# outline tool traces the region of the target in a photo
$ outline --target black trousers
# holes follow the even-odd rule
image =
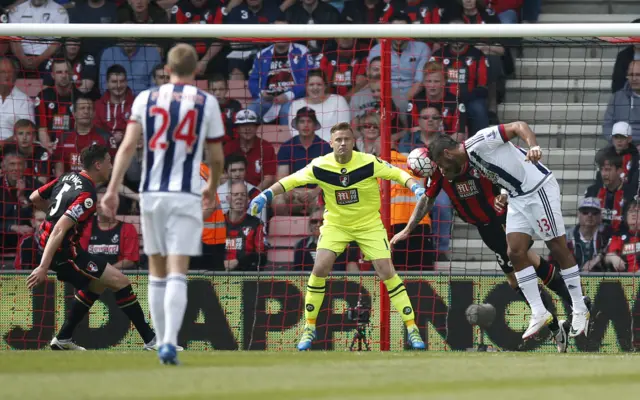
[[[202,243],[202,255],[197,257],[192,257],[190,263],[190,269],[213,271],[224,271],[224,262],[226,254],[225,244],[219,244],[213,245]]]

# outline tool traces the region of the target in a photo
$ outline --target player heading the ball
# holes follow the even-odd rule
[[[170,83],[144,91],[138,95],[133,104],[131,117],[122,143],[115,158],[113,176],[102,202],[104,208],[114,213],[118,206],[118,186],[122,181],[141,135],[145,137],[142,178],[140,186],[141,222],[145,254],[149,255],[149,306],[153,322],[161,342],[157,353],[163,364],[177,364],[177,340],[187,303],[187,274],[190,257],[201,255],[201,237],[203,228],[200,166],[206,141],[210,173],[208,185],[202,193],[208,207],[216,207],[216,190],[223,167],[224,159],[221,142],[224,132],[219,105],[213,96],[195,87],[195,77],[198,58],[194,47],[179,43],[168,52],[167,69],[170,75]]]
[[[398,276],[391,261],[390,245],[380,215],[380,191],[378,178],[396,181],[411,189],[418,200],[424,195],[425,189],[407,173],[372,155],[354,151],[355,137],[349,123],[339,123],[331,128],[330,144],[334,152],[313,160],[303,169],[280,180],[252,200],[249,209],[250,215],[258,215],[273,198],[295,188],[309,184],[318,184],[323,191],[326,208],[314,266],[308,282],[305,300],[305,312],[306,324],[298,346],[299,351],[309,350],[316,336],[316,320],[323,301],[326,285],[326,279],[338,255],[342,253],[349,242],[356,241],[366,258],[371,261],[378,275],[386,286],[391,301],[396,309],[400,313],[408,331],[408,341],[414,349],[425,349],[424,343],[414,320],[414,311],[402,280]]]
[[[583,298],[578,266],[566,243],[564,221],[561,211],[560,188],[551,171],[539,162],[542,156],[542,152],[536,141],[535,134],[525,122],[514,122],[482,129],[461,144],[446,135],[439,135],[429,146],[429,153],[446,179],[452,180],[472,168],[508,191],[509,203],[506,222],[507,243],[509,248],[508,256],[512,263],[518,284],[530,305],[532,314],[529,326],[522,336],[528,340],[553,319],[552,315],[543,304],[538,288],[536,272],[527,255],[531,240],[534,234],[543,239],[561,269],[561,273],[572,300],[573,316],[570,337],[586,334],[590,315]],[[509,141],[516,137],[522,139],[529,147],[528,151],[516,146]]]

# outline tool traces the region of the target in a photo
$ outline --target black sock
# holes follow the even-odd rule
[[[116,303],[127,316],[134,325],[145,343],[149,343],[156,336],[153,330],[146,320],[144,313],[130,284],[128,286],[116,292],[115,295]]]
[[[572,304],[572,300],[565,283],[558,269],[554,267],[554,265],[545,260],[541,256],[540,261],[540,265],[536,271],[538,276],[547,287],[559,296],[565,305],[571,308]]]
[[[100,297],[100,294],[92,293],[94,292],[81,290],[76,292],[70,310],[64,323],[60,331],[56,337],[60,340],[64,340],[71,339],[74,331],[77,326],[83,319],[96,300]]]
[[[555,314],[551,314],[553,315],[553,320],[548,326],[551,331],[556,332],[559,328],[559,324],[557,318]],[[547,310],[550,310],[551,308],[542,292],[541,296],[543,303],[543,304]],[[514,289],[524,300],[528,305],[528,302],[525,297],[523,293],[519,287],[518,287]]]

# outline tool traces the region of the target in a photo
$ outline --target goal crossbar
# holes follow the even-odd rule
[[[104,37],[117,38],[130,37],[153,38],[200,38],[204,37],[229,38],[369,38],[484,38],[489,36],[494,38],[559,37],[619,37],[640,36],[640,24],[624,23],[592,24],[583,23],[571,24],[520,24],[486,25],[395,24],[379,25],[286,25],[282,24],[272,25],[231,25],[169,24],[148,25],[124,24],[115,26],[107,24],[28,24],[0,24],[0,36],[79,37]]]

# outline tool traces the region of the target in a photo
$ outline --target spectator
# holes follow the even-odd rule
[[[522,19],[524,23],[535,23],[538,21],[539,15],[541,11],[542,5],[542,0],[524,0],[524,4],[523,8]]]
[[[605,120],[603,128],[603,132],[607,140],[611,139],[613,125],[615,122],[622,121],[629,123],[632,129],[633,142],[640,143],[640,107],[633,104],[637,102],[637,99],[640,95],[640,60],[634,60],[629,65],[627,75],[627,82],[624,87],[613,94],[609,101],[605,114]]]
[[[640,241],[640,203],[636,200],[627,204],[624,215],[625,219],[624,229],[612,236],[605,258],[605,263],[607,267],[615,272],[628,272],[637,273],[640,269],[639,257],[640,247],[638,244]]]
[[[286,20],[291,24],[340,24],[340,14],[338,10],[328,3],[318,0],[299,0],[296,4],[292,5],[286,12]],[[336,48],[334,40],[308,40],[307,46],[312,54],[316,55],[334,50]]]
[[[162,62],[160,54],[156,46],[138,45],[135,40],[129,39],[128,40],[116,46],[110,47],[104,50],[101,57],[100,64],[100,88],[103,95],[107,90],[107,80],[106,73],[109,67],[115,64],[119,64],[124,68],[129,79],[129,84],[135,95],[149,88],[152,84],[151,80],[152,72],[156,66]]]
[[[223,0],[180,0],[171,10],[171,22],[178,24],[223,24]],[[219,73],[226,76],[228,72],[226,58],[226,52],[222,43],[209,40],[205,41],[186,40],[186,42],[192,44],[195,48],[200,59],[197,65],[197,75],[201,76],[206,74]]]
[[[353,38],[337,38],[338,47],[338,51],[328,53],[323,56],[320,61],[320,68],[324,73],[327,78],[331,93],[343,96],[347,102],[350,101],[351,97],[360,90],[367,84],[366,72],[367,74],[366,61],[366,55],[357,49],[357,41]]]
[[[31,100],[28,96],[15,86],[17,75],[17,67],[11,59],[4,57],[0,57],[0,94],[2,101],[0,108],[0,140],[6,140],[14,134],[14,125],[18,120],[25,119],[35,122],[33,104]]]
[[[431,50],[425,43],[413,40],[392,40],[391,65],[391,81],[393,96],[393,100],[397,108],[401,110],[406,110],[408,101],[420,88],[423,78],[423,70],[424,66],[431,56]],[[388,21],[392,24],[411,24],[410,18],[404,13],[399,12],[392,15]],[[376,44],[371,50],[368,57],[369,62],[375,57],[379,57],[381,50],[380,44]]]
[[[110,133],[92,124],[94,117],[94,104],[90,99],[86,98],[78,97],[75,102],[74,107],[74,115],[76,119],[76,128],[75,132],[68,132],[60,135],[55,155],[55,176],[58,177],[67,172],[73,171],[77,172],[82,171],[81,150],[95,143],[110,147],[111,139]],[[117,148],[111,147],[113,154]]]
[[[465,105],[469,123],[469,131],[475,133],[489,125],[489,112],[487,104],[488,88],[488,70],[489,62],[482,51],[463,42],[455,42],[447,45],[435,53],[429,61],[439,61],[444,65],[447,90]],[[450,23],[463,23],[459,18],[454,18]]]
[[[455,10],[459,9],[459,5],[450,0],[390,0],[384,14],[381,19],[382,22],[387,23],[392,15],[398,12],[402,12],[406,13],[414,24],[437,24],[441,23],[442,18],[445,13],[445,6],[448,13],[450,9]]]
[[[257,187],[246,181],[247,159],[243,156],[239,154],[232,154],[225,158],[225,169],[226,181],[221,184],[217,189],[217,193],[220,200],[220,207],[225,214],[229,210],[230,206],[228,199],[230,195],[231,185],[232,182],[243,181],[247,188],[247,192],[250,200],[257,196],[260,192]]]
[[[246,180],[260,190],[265,190],[275,182],[276,168],[275,160],[276,156],[272,143],[257,137],[257,131],[259,126],[257,114],[250,110],[244,109],[236,113],[234,124],[235,130],[238,136],[238,140],[234,140],[226,143],[224,147],[225,158],[234,153],[244,155],[247,160],[248,166],[246,173]]]
[[[214,74],[208,81],[208,91],[217,98],[225,126],[225,141],[232,139],[234,135],[233,128],[234,117],[243,107],[238,100],[230,98],[227,79],[222,74]]]
[[[367,83],[363,88],[354,94],[350,100],[350,108],[352,111],[352,117],[359,117],[364,115],[369,110],[379,108],[380,91],[381,61],[380,57],[375,57],[370,59],[369,59],[366,73]]]
[[[640,60],[640,43],[636,43],[628,46],[618,53],[614,66],[612,77],[612,94],[623,88],[627,80],[627,71],[632,61],[636,60],[636,61]],[[632,23],[640,23],[640,18],[633,20]]]
[[[107,79],[107,90],[104,94],[95,104],[95,115],[93,121],[94,126],[111,134],[109,142],[111,149],[116,149],[121,142],[129,119],[134,98],[132,90],[128,87],[127,72],[121,65],[116,64],[109,67],[106,73]]]
[[[409,153],[414,149],[420,147],[428,147],[432,140],[439,135],[444,133],[443,126],[443,120],[440,108],[435,105],[432,105],[422,108],[419,114],[419,132],[407,132],[398,145],[398,151],[402,153]]]
[[[277,42],[262,50],[255,59],[249,78],[249,89],[254,100],[248,107],[266,122],[271,122],[279,117],[281,125],[288,124],[288,116],[291,101],[304,95],[307,70],[313,66],[314,62],[306,47],[299,44],[287,42]],[[279,18],[274,24],[287,23]]]
[[[125,174],[124,185],[132,191],[136,193],[139,189],[142,175],[142,162],[144,155],[144,151],[145,139],[141,136],[137,146],[130,165]]]
[[[601,201],[602,209],[602,221],[608,231],[615,233],[619,231],[622,221],[624,205],[633,199],[636,193],[637,185],[627,184],[625,185],[621,176],[622,172],[622,158],[612,147],[608,147],[599,151],[596,155],[596,160],[602,180],[602,185],[595,183],[588,187],[584,197],[592,197],[597,198]]]
[[[36,112],[38,120],[38,135],[40,143],[50,151],[54,151],[56,140],[64,133],[73,131],[74,127],[74,120],[72,108],[75,98],[79,97],[79,93],[72,83],[70,74],[71,70],[71,66],[67,60],[63,59],[55,59],[51,70],[53,74],[54,86],[44,88],[35,100]]]
[[[24,175],[24,158],[15,152],[10,154],[5,154],[2,161],[2,190],[0,200],[0,208],[2,212],[2,233],[1,237],[2,251],[4,254],[16,252],[19,237],[32,234],[33,230],[30,221],[32,217],[32,206],[28,199],[31,192],[41,185],[32,178]]]
[[[247,194],[247,188],[243,181],[238,181],[231,184],[231,192],[228,200],[230,204],[230,208],[225,217],[227,233],[226,246],[226,259],[224,263],[225,271],[256,271],[261,266],[265,265],[266,259],[264,241],[264,229],[261,221],[256,217],[251,216],[246,213],[248,205]]]
[[[380,146],[380,115],[374,111],[370,111],[361,118],[360,129],[360,137],[356,140],[356,144],[358,151],[379,156],[381,155]]]
[[[159,6],[156,3],[149,0],[129,0],[117,8],[118,22],[121,23],[158,24],[165,24],[169,22],[166,12]]]
[[[14,264],[14,268],[17,270],[32,270],[39,266],[42,255],[38,245],[38,229],[46,217],[46,212],[39,210],[34,210],[32,219],[31,220],[32,233],[21,237],[19,240],[18,248],[16,252],[16,258]]]
[[[376,24],[380,22],[388,7],[388,3],[386,3],[382,0],[352,0],[347,2],[346,1],[342,13],[342,19],[352,24]]]
[[[89,0],[85,1],[79,1],[75,2],[75,6],[69,9],[69,18],[71,23],[112,24],[117,23],[117,7],[116,2],[104,0]]]
[[[71,66],[71,80],[79,92],[95,100],[99,97],[99,92],[97,87],[98,71],[96,61],[93,55],[80,52],[81,46],[81,40],[77,38],[67,38],[59,53],[54,57],[67,60]],[[45,72],[43,75],[43,82],[45,86],[53,86],[54,82],[52,76],[53,59],[50,59],[45,66]]]
[[[412,126],[419,126],[419,120],[420,112],[426,107],[433,105],[442,110],[444,132],[450,135],[457,134],[456,140],[460,141],[465,140],[467,133],[467,125],[466,108],[464,104],[460,102],[457,96],[446,90],[445,81],[445,73],[443,64],[432,60],[425,65],[423,76],[424,77],[423,88],[415,96],[408,105],[408,110],[412,115]]]
[[[499,20],[502,24],[515,24],[519,23],[519,14],[524,2],[523,0],[489,0],[486,5],[486,13],[489,15],[496,15]],[[463,2],[467,0],[463,0]]]
[[[624,183],[627,184],[636,185],[639,180],[639,172],[640,156],[637,148],[632,140],[632,131],[630,125],[625,122],[621,121],[614,124],[612,130],[612,147],[618,155],[622,156],[622,178]],[[602,180],[601,175],[597,174],[595,183],[602,184]]]
[[[349,106],[345,99],[341,96],[333,94],[328,94],[326,78],[322,70],[316,69],[308,72],[306,86],[306,97],[293,101],[291,105],[289,117],[291,127],[293,128],[292,135],[296,135],[298,133],[293,122],[294,117],[300,109],[307,108],[313,109],[317,115],[320,115],[320,127],[316,134],[325,141],[329,141],[331,137],[330,128],[339,122],[350,122],[350,113]]]
[[[152,76],[153,86],[159,86],[169,83],[170,77],[166,69],[166,64],[162,63],[155,66],[153,70]],[[125,73],[126,75],[126,70]]]
[[[314,133],[321,127],[313,109],[307,107],[299,109],[292,123],[292,127],[298,130],[298,134],[282,144],[278,152],[278,179],[294,173],[305,167],[312,159],[332,152],[330,145]],[[316,185],[310,185],[306,187],[296,188],[273,199],[274,212],[279,215],[297,215],[310,213],[313,207],[317,206],[320,200],[321,188]]]
[[[320,228],[322,224],[324,211],[323,209],[317,209],[310,215],[308,228],[309,230],[309,236],[302,239],[297,242],[294,248],[294,261],[292,266],[292,270],[301,271],[312,271],[315,262],[317,245],[319,240],[320,232]],[[354,273],[360,272],[358,263],[360,258],[360,252],[356,242],[350,242],[344,252],[340,253],[334,263],[332,271],[344,271]]]
[[[271,1],[257,0],[247,0],[229,12],[224,19],[224,24],[272,24],[278,19],[282,12],[275,2]],[[229,73],[232,79],[245,80],[249,73],[253,64],[253,59],[260,48],[260,44],[252,40],[238,42],[232,42],[231,47],[232,51],[227,55]]]
[[[9,14],[9,23],[32,23],[55,24],[65,24],[69,23],[69,18],[66,10],[60,5],[52,1],[44,0],[30,0],[16,6],[13,12]],[[11,41],[10,47],[13,53],[25,70],[38,71],[43,69],[46,61],[50,58],[58,51],[60,44],[55,42],[55,38],[50,37],[44,38],[37,38],[29,37],[29,39]]]
[[[582,271],[593,271],[601,268],[604,255],[604,250],[606,250],[606,240],[600,229],[601,227],[601,202],[599,198],[587,197],[581,201],[579,206],[578,223],[571,231],[567,233],[567,245],[571,251],[575,258],[578,266]]]
[[[12,139],[4,144],[2,148],[2,155],[14,153],[21,155],[25,161],[24,175],[36,178],[39,182],[44,184],[48,181],[52,171],[51,158],[47,150],[34,140],[37,134],[36,126],[31,120],[23,119],[16,122]]]
[[[355,94],[350,103],[350,108],[355,111],[355,116],[352,111],[352,125],[357,132],[362,124],[362,117],[372,111],[380,113],[382,101],[381,96],[381,84],[380,80],[375,80],[370,78],[369,82],[366,88]],[[391,120],[390,123],[392,138],[392,142],[397,142],[402,135],[402,130],[404,126],[400,121],[398,111],[393,102],[391,102],[391,112],[388,114]]]
[[[138,232],[133,224],[119,221],[112,216],[104,212],[101,206],[101,201],[104,194],[104,189],[97,194],[96,210],[96,214],[93,219],[86,227],[80,241],[80,245],[87,250],[89,254],[99,257],[118,269],[128,269],[136,267],[140,259],[140,248]]]
[[[392,257],[394,267],[399,269],[420,270],[433,270],[435,253],[431,235],[431,216],[425,215],[408,238],[395,244],[393,248]],[[411,191],[402,184],[395,182],[391,182],[390,199],[390,221],[391,229],[394,234],[401,232],[407,226],[417,202]],[[392,148],[390,156],[390,163],[406,172],[411,174],[407,166],[407,157]],[[419,182],[421,178],[411,175]]]

